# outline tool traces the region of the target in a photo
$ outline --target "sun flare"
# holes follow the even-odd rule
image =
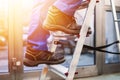
[[[8,29],[8,23],[9,25],[8,21],[8,17],[11,16],[12,16],[9,11],[11,7],[12,8],[16,8],[17,10],[17,6],[19,9],[21,6],[22,10],[22,16],[23,20],[22,18],[23,22],[22,20],[23,23],[22,24],[26,26],[27,25],[28,25],[30,18],[30,16],[33,4],[33,0],[0,0],[0,29],[0,33],[2,33],[1,31],[3,31],[7,29]],[[16,5],[16,3],[19,4],[16,2],[20,2],[23,4],[21,5]],[[10,6],[11,2],[13,4],[15,4]],[[0,34],[1,35],[3,34]]]

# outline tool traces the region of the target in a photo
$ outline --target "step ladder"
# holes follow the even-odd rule
[[[80,36],[78,40],[77,41],[77,42],[74,52],[72,60],[70,65],[69,68],[67,68],[61,65],[46,65],[43,69],[41,75],[40,80],[46,80],[46,77],[48,70],[49,69],[57,74],[66,80],[73,80],[74,76],[79,73],[77,71],[76,73],[77,64],[78,64],[81,53],[85,39],[86,39],[87,32],[90,25],[91,20],[91,16],[94,12],[94,9],[97,1],[95,0],[90,0],[90,1],[86,14],[84,21],[82,25],[82,26],[81,30],[79,34]],[[59,41],[59,39],[53,39],[51,48],[51,52],[54,52],[57,46],[57,45],[54,44],[54,42],[55,41]]]
[[[119,21],[120,23],[120,19],[117,18],[117,15],[116,8],[114,0],[110,0],[112,11],[113,19],[115,27],[116,32],[117,40],[120,41],[120,28],[119,30],[120,26],[118,24]],[[120,53],[120,44],[118,44],[118,49]]]

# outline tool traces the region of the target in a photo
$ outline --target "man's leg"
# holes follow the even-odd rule
[[[42,27],[42,23],[40,15],[40,7],[35,7],[37,8],[34,8],[31,19],[30,25],[29,25],[30,27],[27,41],[27,45],[25,54],[24,65],[29,66],[37,66],[39,64],[57,64],[61,63],[65,61],[64,56],[65,55],[59,54],[58,54],[47,51],[48,50],[47,47],[47,38],[48,38],[50,34],[49,35],[49,31],[43,29]]]

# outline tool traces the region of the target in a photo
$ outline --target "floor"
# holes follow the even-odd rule
[[[85,78],[77,79],[75,80],[120,80],[120,73],[113,73],[115,74],[110,74],[98,76]]]
[[[120,80],[120,73],[113,73],[115,74],[110,74],[97,76],[93,77],[84,78],[74,79],[75,80]],[[30,77],[23,79],[25,80],[39,80],[39,77],[35,77],[29,78]],[[49,78],[48,78],[45,80],[53,80]],[[58,79],[57,77],[57,80],[65,80],[63,79]],[[56,79],[55,78],[55,80],[56,80]]]

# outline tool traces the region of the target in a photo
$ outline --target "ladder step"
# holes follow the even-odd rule
[[[51,65],[49,66],[51,71],[57,74],[63,78],[64,78],[65,80],[66,76],[68,76],[69,72],[68,74],[68,68],[64,67],[66,66],[58,65]],[[79,74],[77,73],[79,72],[75,72],[75,75]]]
[[[51,65],[49,66],[51,70],[51,71],[57,74],[63,78],[64,78],[65,80],[66,76],[65,74],[68,72],[68,68],[65,67],[61,65]]]
[[[120,19],[116,19],[118,20],[113,20],[116,22],[120,22]]]

